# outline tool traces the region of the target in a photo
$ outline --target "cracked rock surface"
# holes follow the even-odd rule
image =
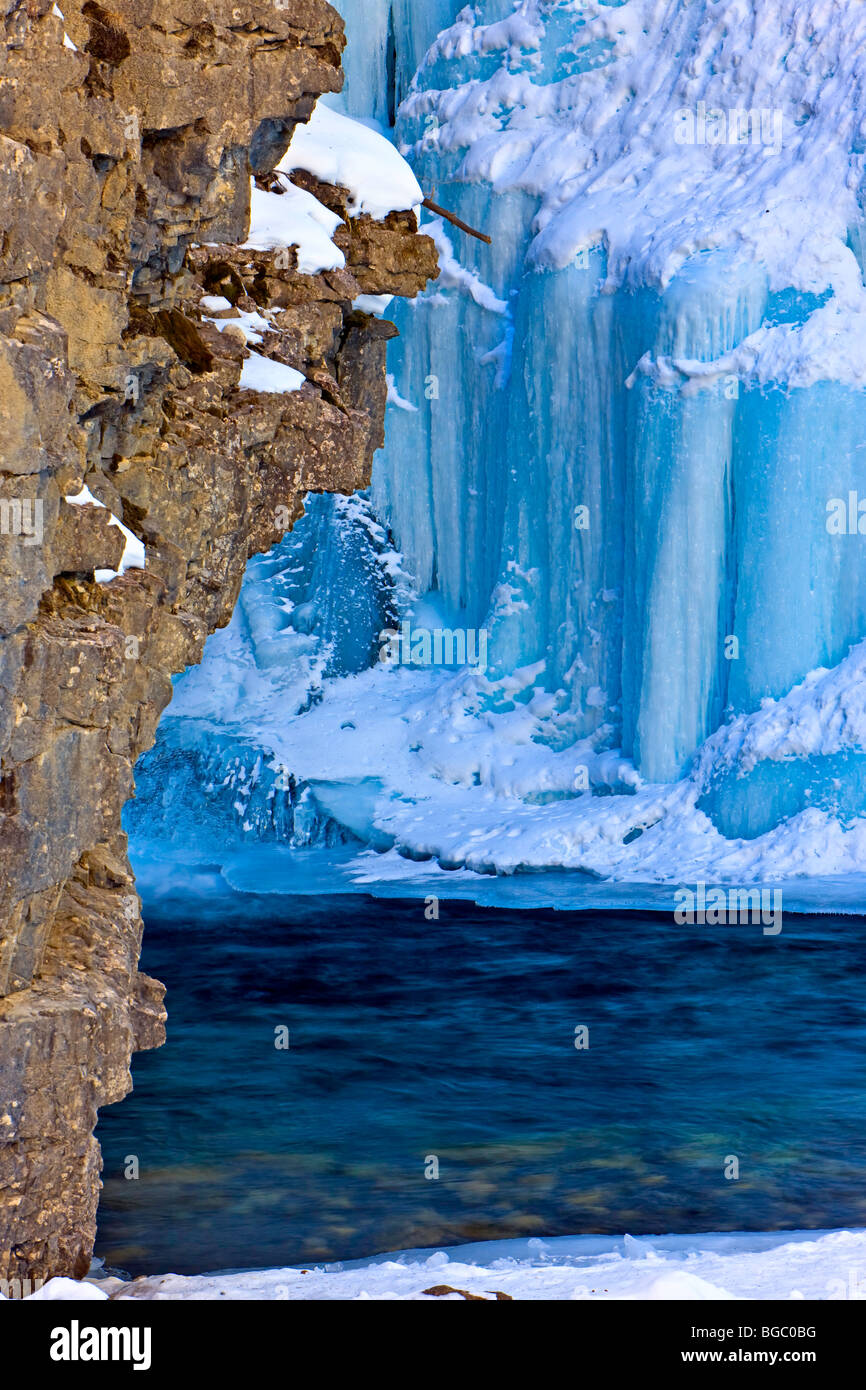
[[[137,970],[143,924],[120,822],[138,756],[149,747],[171,692],[171,675],[198,661],[208,633],[229,622],[249,556],[272,547],[301,514],[306,492],[365,487],[384,431],[386,345],[394,327],[351,308],[360,294],[417,294],[436,272],[435,250],[410,211],[376,222],[348,217],[344,192],[298,174],[298,181],[345,218],[336,235],[347,268],[312,276],[298,273],[295,255],[240,250],[249,226],[250,174],[268,176],[321,93],[341,88],[342,20],[324,0],[292,0],[284,7],[241,0],[116,0],[112,8],[64,0],[61,19],[49,0],[0,0],[0,430],[0,1280],[85,1274],[94,1242],[101,1156],[93,1134],[99,1107],[119,1100],[130,1090],[130,1056],[164,1041],[163,987]],[[239,387],[247,347],[242,322],[253,311],[267,322],[255,351],[304,374],[299,391],[264,394]],[[97,584],[94,570],[119,570],[125,541],[116,517],[146,546],[146,565]],[[102,507],[69,504],[85,485]],[[229,301],[219,315],[201,305],[206,295]]]

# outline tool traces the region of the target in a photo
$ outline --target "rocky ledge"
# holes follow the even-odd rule
[[[242,251],[249,223],[251,173],[266,181],[320,94],[341,88],[342,21],[325,0],[209,0],[116,0],[115,9],[69,0],[0,0],[5,33],[0,68],[0,1280],[85,1274],[94,1241],[101,1157],[93,1133],[98,1109],[128,1093],[130,1054],[163,1041],[163,989],[137,969],[143,924],[120,823],[136,760],[151,744],[175,674],[200,658],[206,635],[229,620],[249,556],[272,546],[300,515],[306,492],[362,488],[383,438],[386,345],[394,327],[351,307],[361,294],[416,294],[436,272],[435,250],[409,211],[379,221],[346,216],[336,236],[347,268],[312,276],[299,273],[294,255]],[[287,393],[243,388],[246,314],[265,319],[256,353],[303,374],[302,387]],[[115,519],[144,544],[147,563],[98,584],[95,571],[120,571],[125,538]],[[303,180],[331,209],[346,210],[345,192]],[[102,507],[69,503],[85,486]]]

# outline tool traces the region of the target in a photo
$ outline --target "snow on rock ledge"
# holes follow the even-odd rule
[[[300,168],[312,174],[322,182],[347,188],[351,194],[350,212],[352,216],[368,215],[381,222],[390,212],[418,208],[424,196],[411,167],[393,145],[374,129],[339,113],[319,102],[309,122],[296,128],[290,147],[278,167],[285,174]]]
[[[239,389],[268,393],[292,393],[299,390],[306,380],[303,374],[290,366],[262,356],[251,351],[244,363],[239,383]]]
[[[351,198],[347,209],[352,217],[367,215],[380,222],[392,212],[419,208],[424,196],[408,163],[385,137],[359,121],[346,117],[319,102],[308,123],[297,126],[290,147],[277,168],[286,177],[284,192],[266,191],[252,182],[250,233],[244,248],[267,251],[296,246],[299,272],[310,275],[345,267],[345,255],[331,240],[343,219],[308,192],[287,181],[297,169],[311,174],[322,183],[347,189]]]
[[[133,568],[142,569],[146,568],[146,556],[144,543],[117,518],[112,514],[110,520],[110,524],[120,529],[124,536],[126,542],[118,571],[107,569],[98,569],[94,571],[94,577],[97,583],[106,583]],[[91,505],[104,509],[106,505],[94,497],[87,486],[83,486],[78,494],[65,496],[65,502],[74,505]]]

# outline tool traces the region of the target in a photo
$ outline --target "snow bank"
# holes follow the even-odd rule
[[[719,769],[735,766],[743,773],[749,772],[763,760],[781,761],[785,759],[832,755],[844,749],[856,748],[866,752],[866,645],[866,640],[856,645],[836,668],[816,668],[786,695],[778,699],[765,698],[756,712],[733,720],[709,739],[698,756],[696,776],[707,780]]]
[[[420,866],[428,877],[461,867],[479,875],[566,870],[631,884],[676,884],[702,881],[743,884],[859,874],[866,859],[866,818],[810,802],[804,793],[825,758],[866,747],[866,643],[858,645],[837,669],[816,671],[786,696],[725,724],[700,749],[688,774],[674,783],[648,783],[615,747],[605,724],[590,738],[574,738],[574,720],[542,686],[543,671],[529,667],[497,680],[473,671],[447,672],[382,664],[320,683],[321,665],[310,666],[310,635],[284,629],[281,649],[243,633],[253,615],[285,622],[285,601],[272,598],[273,562],[261,574],[250,570],[240,611],[228,629],[212,637],[203,664],[180,680],[165,722],[193,747],[200,721],[215,722],[246,747],[255,746],[274,775],[306,785],[309,822],[335,820],[361,839],[393,854],[359,855],[354,876],[359,888],[401,880],[411,889]],[[710,803],[719,777],[730,777],[736,803],[748,805],[743,779],[763,763],[775,768],[794,794],[794,813],[756,834],[730,834]],[[382,575],[399,566],[399,557],[385,553]],[[563,906],[570,896],[566,884],[557,884]],[[229,797],[225,808],[227,822],[237,818]],[[766,791],[750,799],[770,808]],[[250,673],[238,680],[240,654]]]
[[[721,1300],[830,1300],[866,1298],[866,1231],[842,1231],[619,1238],[586,1236],[488,1242],[437,1251],[412,1251],[344,1265],[306,1266],[234,1274],[185,1277],[171,1274],[122,1283],[116,1279],[80,1284],[64,1279],[51,1280],[34,1298],[72,1301],[102,1296],[118,1299],[167,1300],[396,1300],[461,1301],[463,1290],[493,1300],[498,1292],[517,1300]],[[424,1291],[445,1286],[456,1291],[437,1296]]]

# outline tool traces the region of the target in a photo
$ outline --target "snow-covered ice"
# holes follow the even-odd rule
[[[806,327],[780,326],[744,343],[740,361],[763,378],[810,383],[822,374],[816,358],[826,357],[828,377],[866,382],[866,292],[847,229],[861,218],[857,199],[863,173],[863,115],[857,98],[866,80],[866,17],[858,0],[776,0],[771,6],[737,3],[672,5],[665,0],[551,5],[541,0],[522,0],[510,15],[484,24],[483,13],[500,5],[467,6],[430,48],[402,113],[405,152],[423,156],[433,142],[440,159],[449,156],[459,181],[489,183],[498,192],[521,191],[539,199],[529,251],[530,264],[561,271],[589,248],[604,244],[607,254],[606,293],[624,283],[667,287],[690,255],[733,247],[741,259],[761,262],[772,289],[833,290],[833,302]],[[441,78],[461,67],[469,81],[444,85]],[[414,122],[422,130],[415,142],[407,138]]]
[[[434,1251],[410,1251],[342,1265],[306,1266],[229,1274],[152,1276],[125,1283],[113,1278],[79,1285],[68,1279],[54,1279],[31,1297],[64,1301],[101,1297],[167,1300],[395,1300],[460,1301],[463,1294],[425,1295],[425,1290],[445,1286],[493,1299],[498,1292],[517,1300],[866,1300],[866,1231],[811,1232],[807,1231],[623,1238],[588,1236],[503,1240]]]

